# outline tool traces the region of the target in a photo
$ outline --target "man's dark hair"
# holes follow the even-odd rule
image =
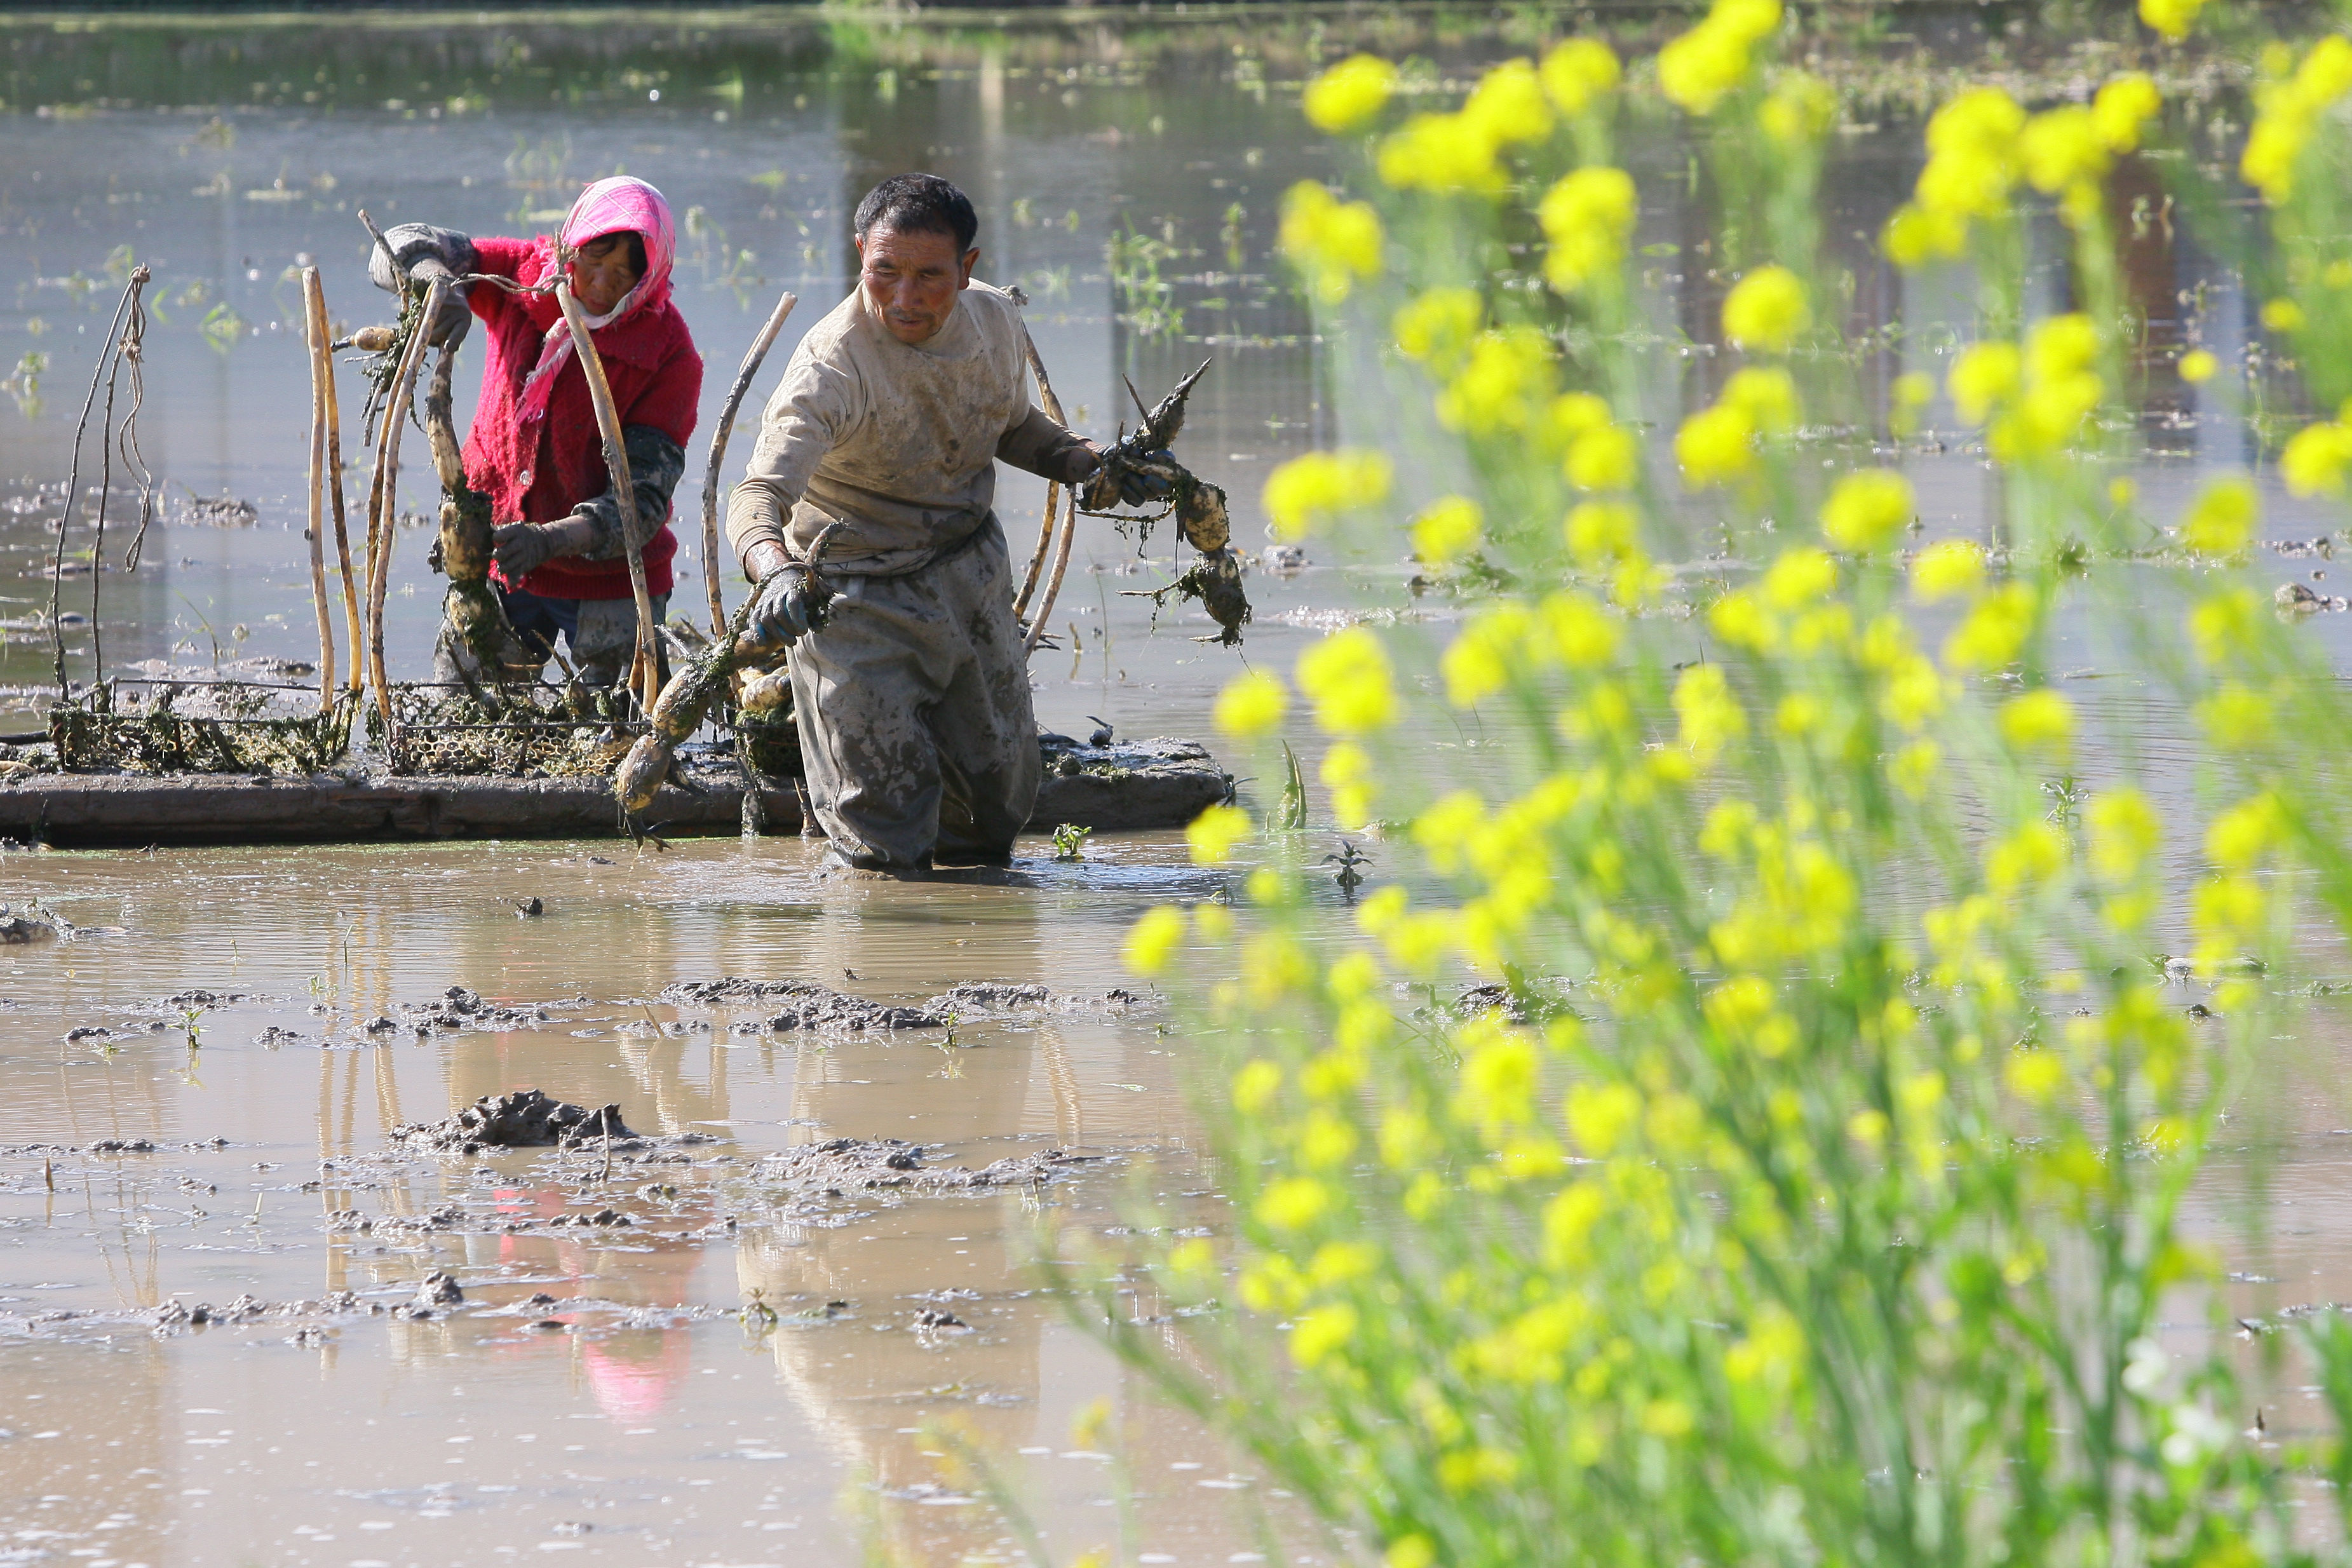
[[[887,178],[870,190],[858,205],[854,218],[854,233],[861,240],[877,226],[905,233],[928,231],[951,236],[960,255],[972,248],[979,226],[976,213],[967,195],[949,181],[929,174],[905,174]]]

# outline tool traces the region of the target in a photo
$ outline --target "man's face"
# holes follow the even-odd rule
[[[926,342],[945,325],[955,306],[957,294],[967,286],[979,254],[977,247],[958,255],[953,236],[931,230],[903,231],[877,224],[856,242],[861,258],[861,286],[869,312],[899,342],[911,345]]]

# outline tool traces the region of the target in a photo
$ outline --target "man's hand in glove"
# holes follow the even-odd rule
[[[821,597],[812,591],[809,574],[802,563],[788,562],[770,572],[761,579],[747,630],[764,647],[786,647],[826,624],[825,606]]]
[[[499,526],[493,532],[493,559],[509,587],[520,587],[524,578],[555,558],[583,553],[593,538],[593,521],[572,516],[547,524],[512,523]]]
[[[1089,510],[1105,511],[1117,503],[1136,509],[1171,495],[1173,486],[1164,473],[1133,466],[1130,462],[1106,454],[1085,485],[1081,497]],[[1141,454],[1139,462],[1173,465],[1172,454],[1163,451]]]

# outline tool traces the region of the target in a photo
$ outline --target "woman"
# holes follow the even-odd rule
[[[627,677],[637,631],[621,521],[584,374],[552,292],[517,292],[483,281],[460,286],[463,298],[489,334],[482,392],[464,452],[468,483],[490,498],[497,527],[492,574],[514,628],[543,660],[560,632],[583,679],[611,686]],[[656,620],[665,615],[677,542],[667,520],[696,418],[703,365],[669,291],[676,236],[667,202],[646,182],[621,175],[592,184],[575,202],[556,239],[481,238],[415,223],[394,227],[371,257],[371,279],[387,290],[397,287],[392,268],[436,259],[458,277],[507,279],[526,290],[552,279],[560,250],[570,252],[570,285],[589,321],[623,428],[639,528],[659,521],[642,552]],[[436,344],[462,317],[432,324]],[[456,669],[436,668],[436,679],[457,680]]]

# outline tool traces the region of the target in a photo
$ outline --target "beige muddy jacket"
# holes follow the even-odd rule
[[[738,560],[757,542],[777,542],[802,559],[820,530],[836,520],[845,524],[827,548],[824,564],[828,570],[890,576],[914,571],[971,535],[991,512],[997,459],[1050,479],[1069,479],[1074,462],[1090,472],[1093,463],[1080,442],[1030,402],[1023,321],[1010,295],[977,280],[960,294],[947,322],[933,338],[917,346],[901,343],[871,318],[856,290],[807,333],[765,410],[757,445],[729,507],[728,536]]]

